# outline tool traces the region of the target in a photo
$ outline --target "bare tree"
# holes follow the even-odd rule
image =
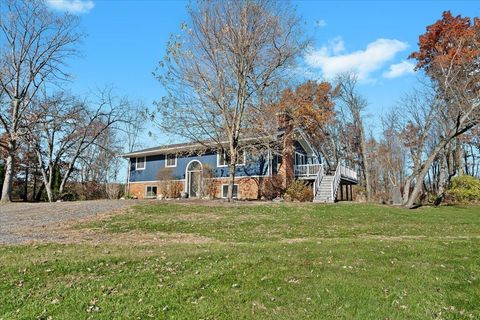
[[[367,144],[363,120],[363,113],[367,106],[367,100],[358,93],[357,86],[358,79],[355,74],[347,73],[346,74],[342,74],[337,77],[336,82],[339,88],[339,100],[343,103],[343,107],[347,109],[354,130],[353,134],[358,140],[359,147],[360,165],[364,177],[367,199],[370,202],[372,196],[370,172],[370,167]]]
[[[8,0],[2,3],[0,22],[0,98],[3,102],[0,106],[0,123],[8,138],[5,146],[7,151],[5,180],[3,187],[1,201],[6,202],[10,201],[14,171],[14,164],[15,154],[19,142],[29,125],[25,115],[39,89],[47,82],[54,82],[66,79],[67,75],[64,70],[66,59],[77,53],[75,47],[81,36],[76,31],[78,19],[69,14],[57,15],[49,11],[42,0]]]
[[[183,24],[184,35],[173,37],[168,44],[167,54],[156,75],[167,90],[167,95],[158,105],[159,117],[156,122],[163,130],[181,137],[204,144],[209,141],[208,147],[224,152],[229,160],[230,177],[228,199],[232,199],[236,163],[241,139],[248,135],[248,119],[263,111],[266,93],[285,78],[287,69],[294,64],[296,58],[307,45],[303,39],[300,21],[295,14],[294,10],[288,3],[265,0],[214,1],[200,1],[189,9],[190,25]]]
[[[92,146],[97,145],[102,149],[102,145],[98,143],[102,138],[107,137],[109,130],[113,130],[115,125],[124,120],[128,104],[127,99],[118,99],[114,97],[109,89],[103,89],[97,94],[92,101],[82,101],[62,94],[37,101],[32,116],[35,120],[36,125],[29,130],[29,137],[33,143],[49,201],[53,201],[58,197],[62,196],[67,182],[74,170],[76,164]],[[53,193],[52,187],[54,175],[59,169],[61,176],[61,180],[57,194]]]

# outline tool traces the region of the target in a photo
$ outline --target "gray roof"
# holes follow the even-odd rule
[[[182,143],[172,144],[143,149],[134,151],[129,153],[123,154],[121,156],[126,158],[131,156],[144,155],[164,154],[169,153],[176,152],[189,151],[197,149],[205,148],[207,145],[207,143],[191,142]],[[211,145],[214,146],[214,144]]]
[[[176,153],[206,149],[217,149],[219,144],[211,140],[212,141],[191,142],[172,144],[143,149],[120,155],[122,157],[126,158],[134,156],[138,156],[153,155],[161,154]],[[241,139],[242,142],[259,141],[259,137],[249,137],[247,138]],[[278,136],[284,132],[280,132],[273,136],[264,136],[265,139],[270,139],[274,141]],[[225,141],[221,143],[226,144],[229,142]]]
[[[164,154],[174,153],[189,152],[197,150],[208,149],[218,149],[218,144],[213,141],[205,141],[201,142],[193,142],[179,143],[160,146],[138,150],[128,153],[119,156],[126,158],[138,156],[142,156]],[[279,130],[276,134],[272,135],[265,135],[263,138],[270,141],[277,141],[278,137],[284,134],[284,130]],[[258,141],[262,137],[256,136],[250,136],[240,140],[243,142],[253,142]],[[295,131],[305,138],[306,138],[302,130],[295,129]],[[310,149],[311,146],[307,139],[305,139],[309,145]],[[229,142],[226,141],[221,144],[226,144]]]

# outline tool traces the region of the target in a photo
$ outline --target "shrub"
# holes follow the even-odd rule
[[[283,180],[281,176],[276,175],[269,177],[265,178],[259,183],[260,187],[260,196],[263,197],[268,200],[271,200],[277,197],[282,195],[285,191],[282,185]]]
[[[454,202],[480,202],[480,179],[467,175],[462,175],[464,176],[454,177],[452,180],[450,188],[447,190],[446,195],[447,200]]]
[[[157,179],[161,181],[158,186],[158,195],[162,194],[163,195],[168,198],[179,198],[181,193],[183,189],[181,182],[177,181],[176,177],[174,176],[172,168],[161,168],[157,173]]]
[[[313,200],[313,192],[311,187],[307,185],[304,181],[298,180],[297,180],[290,184],[285,193],[286,197],[287,195],[291,200],[304,202]]]
[[[217,195],[217,185],[214,179],[213,179],[216,175],[216,171],[207,164],[204,164],[203,167],[202,180],[202,184],[201,193],[202,197],[215,198]]]
[[[158,188],[158,195],[162,194],[163,195],[167,198],[179,198],[183,190],[183,186],[181,182],[180,181],[170,180],[160,181]]]
[[[174,198],[180,198],[181,194],[181,193],[183,190],[183,186],[181,182],[177,181],[170,181],[169,184],[169,188],[167,193],[167,197]]]

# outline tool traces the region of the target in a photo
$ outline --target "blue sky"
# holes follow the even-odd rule
[[[454,15],[459,14],[472,17],[480,15],[480,3],[472,1],[312,1],[293,1],[298,13],[305,20],[307,34],[312,37],[313,44],[308,53],[302,59],[307,73],[317,78],[327,79],[342,71],[352,69],[360,74],[361,80],[359,88],[368,101],[367,119],[370,130],[376,134],[380,128],[379,119],[381,114],[394,106],[402,95],[412,89],[418,80],[418,75],[412,72],[412,64],[406,58],[417,46],[418,36],[425,31],[425,27],[439,19],[444,10],[451,10]],[[148,106],[162,97],[163,89],[151,74],[162,57],[170,34],[179,32],[180,23],[187,21],[186,1],[154,1],[47,0],[53,10],[67,10],[80,16],[82,29],[87,35],[80,47],[82,55],[70,63],[70,72],[75,76],[70,85],[73,92],[81,94],[103,85],[113,85],[120,93],[142,101]],[[157,130],[154,138],[146,138],[144,146],[159,145],[169,140]]]

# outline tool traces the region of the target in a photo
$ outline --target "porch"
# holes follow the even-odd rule
[[[314,180],[317,176],[320,170],[322,169],[323,165],[321,164],[304,164],[300,165],[295,165],[294,168],[294,174],[295,178],[300,179],[307,180],[311,179]]]
[[[300,179],[308,180],[309,179],[316,179],[321,169],[323,175],[328,174],[324,171],[323,164],[305,164],[301,165],[294,165],[294,172],[295,178]],[[356,184],[358,182],[357,173],[356,171],[348,167],[342,165],[338,165],[336,170],[340,178],[348,182]],[[334,175],[336,171],[333,171],[328,175]]]

